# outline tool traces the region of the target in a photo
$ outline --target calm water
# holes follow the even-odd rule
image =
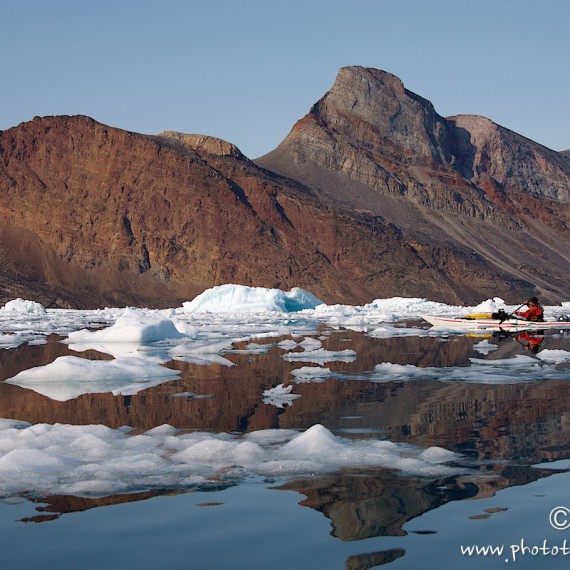
[[[282,409],[259,401],[262,391],[292,379],[290,372],[300,364],[284,360],[275,339],[255,342],[272,345],[256,354],[238,349],[223,356],[237,365],[199,365],[172,361],[167,365],[181,371],[178,379],[128,397],[91,393],[64,403],[1,381],[31,367],[45,365],[62,355],[75,354],[52,335],[47,344],[0,351],[0,416],[34,423],[103,424],[113,428],[129,425],[142,431],[167,423],[182,429],[234,433],[273,428],[306,429],[318,422],[342,437],[386,439],[425,447],[440,446],[460,454],[470,473],[441,479],[410,477],[391,469],[353,470],[290,480],[247,480],[234,486],[217,485],[185,491],[165,489],[95,498],[56,496],[11,498],[0,504],[0,532],[2,568],[16,569],[41,568],[197,568],[310,568],[362,570],[388,564],[390,568],[416,568],[426,565],[435,568],[503,567],[507,563],[522,567],[563,568],[570,564],[570,531],[552,529],[548,517],[554,506],[570,506],[569,475],[564,472],[569,463],[570,382],[564,378],[511,384],[426,380],[392,381],[370,377],[370,371],[381,362],[439,368],[469,366],[469,358],[502,359],[531,354],[528,338],[486,338],[497,349],[484,355],[475,349],[483,337],[452,335],[374,339],[352,331],[323,331],[323,347],[335,351],[351,348],[359,355],[352,363],[327,362],[333,376],[321,382],[295,384],[296,401]],[[461,545],[504,545],[503,555],[461,555]],[[540,348],[570,350],[570,336],[550,333],[541,340]],[[568,535],[568,555],[529,551],[517,556],[516,547],[561,546]],[[89,359],[112,358],[93,350],[80,354]],[[201,397],[168,397],[185,392]]]

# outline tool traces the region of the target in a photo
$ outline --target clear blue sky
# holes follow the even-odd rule
[[[570,1],[559,0],[207,0],[0,0],[0,44],[2,56],[0,94],[0,129],[6,129],[39,115],[84,114],[111,126],[148,134],[171,130],[217,136],[233,142],[252,159],[273,150],[291,128],[332,85],[340,66],[361,65],[387,70],[401,78],[407,88],[430,100],[441,115],[479,114],[555,150],[570,149]]]

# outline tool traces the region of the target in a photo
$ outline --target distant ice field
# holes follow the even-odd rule
[[[180,307],[163,310],[128,307],[83,311],[46,309],[33,301],[14,299],[0,309],[0,349],[11,350],[24,344],[44,344],[49,335],[56,334],[79,356],[61,356],[48,364],[23,370],[5,382],[63,403],[85,394],[131,395],[177,378],[179,372],[164,365],[176,360],[202,365],[235,366],[228,357],[233,353],[263,354],[274,343],[281,351],[281,358],[296,365],[287,385],[279,384],[258,394],[262,403],[280,408],[293,405],[301,396],[295,392],[299,384],[324,382],[327,378],[350,379],[350,375],[331,371],[331,363],[351,363],[360,356],[352,347],[331,351],[322,347],[327,331],[350,330],[376,338],[437,335],[421,319],[422,315],[460,316],[468,313],[515,309],[496,297],[472,307],[453,306],[417,298],[376,299],[364,306],[326,305],[308,292],[298,288],[288,291],[228,285],[212,288]],[[237,481],[252,477],[286,477],[360,467],[385,467],[424,477],[438,477],[461,472],[461,456],[436,446],[424,449],[382,439],[344,440],[317,423],[303,432],[292,430],[262,430],[245,434],[183,432],[167,424],[141,434],[128,427],[116,430],[101,425],[31,424],[7,418],[0,420],[0,498],[18,495],[66,494],[92,496],[159,487],[185,488],[204,485],[215,480]],[[374,382],[407,382],[429,378],[445,382],[511,383],[570,378],[570,351],[548,349],[510,358],[491,358],[496,346],[482,338],[476,347],[482,358],[471,358],[468,366],[436,368],[381,362],[358,377]],[[106,360],[89,360],[78,355],[90,348],[111,357]],[[570,311],[569,303],[545,308],[547,317]],[[237,351],[236,343],[246,344]]]

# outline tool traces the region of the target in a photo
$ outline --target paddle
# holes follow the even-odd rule
[[[508,314],[504,311],[498,313],[502,316],[500,316],[500,324],[512,317],[519,309],[526,305],[526,302],[517,307],[512,313]]]

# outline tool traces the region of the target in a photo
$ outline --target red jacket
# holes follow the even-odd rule
[[[532,321],[539,321],[539,322],[543,321],[543,309],[539,306],[535,305],[531,307],[526,311],[516,311],[515,314],[520,316],[527,320]]]

